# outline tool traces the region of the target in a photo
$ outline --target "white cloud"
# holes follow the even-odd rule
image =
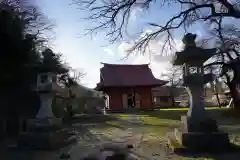
[[[149,29],[147,29],[143,32],[142,33],[140,36],[141,39],[143,37],[146,36],[146,34],[149,34],[153,32],[153,30]]]
[[[171,63],[167,62],[153,62],[150,64],[150,68],[151,68],[153,73],[156,78],[161,78],[161,76],[170,66],[171,68]]]
[[[177,51],[182,50],[183,46],[183,44],[181,40],[176,39],[169,44],[170,43],[165,44],[165,39],[161,39],[156,39],[149,41],[148,45],[145,51],[145,53],[143,53],[143,50],[134,52],[133,55],[136,56],[143,55],[147,55],[149,56],[151,60],[162,61],[170,61],[172,57],[175,53]],[[128,43],[126,42],[121,43],[118,47],[118,54],[123,57],[125,57],[126,56],[128,52],[127,51],[134,45],[134,41],[132,41]],[[153,32],[152,30],[148,29],[144,31],[144,33],[140,35],[140,37],[144,37],[145,35]]]
[[[184,47],[182,41],[177,39],[172,42],[172,46],[171,47],[167,44],[166,44],[164,49],[161,48],[164,46],[164,41],[161,39],[156,39],[151,41],[150,42],[144,54],[142,52],[138,52],[134,54],[129,57],[132,61],[131,60],[132,64],[150,64],[150,67],[155,77],[160,78],[161,74],[167,69],[172,66],[171,65],[171,61],[172,57],[175,53],[175,52],[180,50]],[[134,43],[133,44],[133,41],[129,43],[124,42],[119,45],[118,48],[118,54],[123,57],[127,55],[126,51],[132,47]],[[154,32],[150,29],[146,29],[144,33],[145,34],[141,34],[140,37],[144,37],[144,36],[147,32],[148,34]]]
[[[125,57],[127,55],[126,51],[133,45],[131,43],[123,42],[118,46],[117,50],[118,54],[122,57]]]
[[[147,64],[151,62],[150,56],[149,58],[147,55],[138,55],[140,56],[133,57],[132,65],[133,64]]]
[[[153,73],[156,78],[160,78],[162,73],[168,68],[171,66],[171,63],[167,61],[161,62],[153,60],[151,60],[151,56],[143,55],[138,55],[140,56],[133,57],[132,65],[133,64],[149,64],[149,66],[151,69]]]
[[[130,14],[129,21],[131,22],[132,21],[136,21],[138,14],[143,11],[142,8],[137,7],[133,9]]]
[[[202,39],[203,37],[203,33],[199,30],[196,31],[197,37],[198,39]]]
[[[93,67],[89,69],[88,70],[88,71],[85,77],[81,80],[81,84],[85,86],[87,86],[91,88],[92,88],[96,87],[96,83],[98,83],[100,79],[99,80],[100,75],[99,77],[101,65],[99,63],[98,65]]]
[[[111,49],[105,48],[104,51],[105,52],[109,55],[112,56],[114,55],[114,53]]]

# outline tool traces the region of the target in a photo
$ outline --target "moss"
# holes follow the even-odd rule
[[[176,139],[169,139],[169,145],[168,143],[169,147],[169,148],[176,149],[184,149],[185,147],[179,143]]]

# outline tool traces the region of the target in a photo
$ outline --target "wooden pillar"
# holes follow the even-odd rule
[[[137,93],[135,93],[135,100],[136,108],[141,108],[141,106],[140,103],[141,105],[140,99],[140,95]]]
[[[128,108],[127,95],[128,94],[124,93],[122,95],[122,107],[123,109],[127,109]]]

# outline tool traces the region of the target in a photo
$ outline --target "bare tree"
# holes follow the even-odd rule
[[[216,97],[217,103],[219,108],[221,108],[221,104],[219,96],[219,83],[220,85],[218,78],[219,77],[215,78],[215,80],[210,82],[210,87],[211,85],[212,92]],[[220,74],[215,72],[218,72],[219,66],[210,66],[206,69],[209,69],[209,72],[214,75],[218,75]]]
[[[65,85],[66,88],[67,86],[69,98],[68,99],[67,112],[70,119],[73,115],[73,111],[72,106],[74,100],[76,100],[76,96],[73,92],[73,87],[76,87],[84,76],[86,75],[86,73],[77,69],[70,68],[70,71],[67,73],[65,73],[59,76],[59,81]]]
[[[174,96],[175,97],[176,90],[180,85],[181,87],[182,81],[182,69],[181,67],[177,67],[171,66],[173,67],[168,68],[165,73],[160,76],[162,77],[168,81],[170,83],[168,83],[170,91],[170,94],[172,102],[173,107],[175,107],[175,100]]]
[[[240,18],[239,2],[231,3],[226,0],[201,0],[203,1],[195,0],[162,0],[158,1],[152,0],[127,0],[123,1],[93,0],[72,0],[77,4],[86,10],[90,11],[90,15],[86,19],[97,22],[97,25],[92,28],[88,28],[89,33],[94,33],[99,30],[105,29],[107,32],[107,36],[111,38],[111,42],[114,42],[119,39],[123,38],[124,33],[128,24],[131,12],[137,8],[141,8],[143,10],[149,10],[151,6],[155,4],[161,7],[167,6],[171,4],[179,7],[179,11],[176,15],[172,17],[164,24],[158,24],[150,22],[149,21],[149,25],[153,26],[157,29],[151,33],[147,33],[135,43],[134,49],[142,49],[146,47],[150,41],[163,34],[166,34],[166,41],[170,42],[169,40],[173,39],[172,31],[179,28],[189,29],[187,28],[196,22],[204,22],[213,23],[213,20],[223,17],[223,18],[228,17],[236,19]]]
[[[87,34],[93,34],[101,30],[106,30],[106,36],[110,38],[110,42],[113,43],[125,37],[131,12],[137,8],[140,8],[144,11],[150,10],[152,5],[159,5],[159,7],[169,7],[169,5],[174,5],[180,10],[177,14],[171,17],[163,24],[158,24],[149,22],[148,25],[155,28],[151,33],[144,33],[140,38],[135,41],[133,47],[129,50],[130,52],[137,51],[145,52],[146,48],[148,48],[150,43],[157,38],[164,37],[163,43],[164,41],[163,49],[167,46],[173,46],[174,38],[173,32],[178,29],[184,29],[185,33],[194,23],[200,23],[208,25],[210,29],[209,32],[209,37],[202,41],[206,44],[212,41],[219,50],[219,55],[213,58],[215,60],[205,66],[217,65],[222,74],[216,76],[224,76],[227,84],[231,91],[231,94],[235,101],[238,106],[237,93],[236,87],[240,78],[240,67],[238,67],[240,62],[239,57],[240,31],[238,27],[228,23],[229,19],[234,20],[239,20],[240,16],[240,1],[236,0],[231,1],[225,0],[164,0],[157,1],[153,0],[127,0],[123,1],[103,0],[73,0],[73,2],[89,12],[89,17],[86,17],[86,19],[97,24],[91,28],[88,28]],[[233,72],[233,78],[231,78],[229,71]]]
[[[9,8],[9,7],[13,8],[15,12],[19,14],[18,16],[26,23],[26,25],[22,27],[24,27],[25,34],[29,34],[37,36],[38,39],[43,41],[47,43],[47,41],[49,37],[52,32],[53,27],[55,26],[53,22],[48,19],[39,9],[31,0],[1,0],[0,3],[2,8]]]
[[[219,48],[219,54],[215,57],[214,62],[205,65],[205,67],[209,67],[210,66],[216,71],[218,71],[213,74],[217,77],[215,78],[221,77],[230,90],[231,96],[233,99],[235,106],[239,106],[240,102],[239,103],[239,98],[237,86],[239,85],[239,73],[240,69],[239,66],[240,62],[239,51],[240,43],[239,32],[239,28],[238,28],[233,25],[223,25],[223,21],[222,23],[223,18],[221,16],[218,20],[213,20],[216,26],[214,29],[210,31],[210,38],[208,39],[204,42],[208,42],[211,38],[215,43],[215,47]]]
[[[83,70],[79,69],[73,69],[73,67],[70,71],[71,73],[71,77],[76,83],[80,83],[82,78],[86,76],[86,74]]]
[[[177,67],[174,66],[170,67],[166,70],[167,71],[160,76],[162,77],[168,81],[169,83],[169,85],[173,86],[177,86],[181,85],[182,73],[182,67]]]

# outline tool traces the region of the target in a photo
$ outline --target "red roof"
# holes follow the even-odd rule
[[[141,86],[159,86],[163,85],[168,82],[162,80],[156,79],[153,75],[151,69],[150,69],[148,64],[135,65],[115,64],[108,64],[104,63],[104,68],[103,66],[100,70],[100,74],[101,78],[100,83],[97,84],[97,88],[108,87],[122,87]]]

